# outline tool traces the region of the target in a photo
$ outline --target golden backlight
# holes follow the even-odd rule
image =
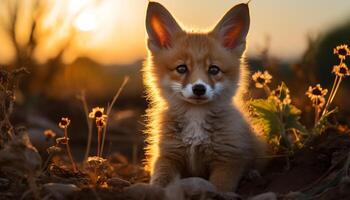
[[[96,14],[91,10],[85,12],[80,14],[75,21],[74,25],[81,31],[90,31],[94,30],[97,26],[97,22],[96,18],[97,18]]]
[[[68,2],[68,12],[72,13],[75,17],[74,21],[74,25],[78,30],[83,31],[91,31],[97,28],[98,20],[97,22],[98,9],[94,8],[94,1],[90,0],[83,0],[85,1],[77,0],[73,0]]]
[[[145,17],[148,1],[144,0],[7,0],[0,0],[0,64],[7,64],[13,62],[16,56],[16,48],[14,48],[10,39],[11,36],[4,25],[8,24],[12,7],[15,2],[19,2],[18,19],[16,26],[16,40],[21,46],[25,46],[29,39],[30,25],[33,21],[31,17],[38,17],[35,33],[35,37],[38,41],[32,55],[42,64],[55,57],[64,49],[63,60],[67,63],[72,62],[79,57],[88,57],[103,64],[122,63],[132,63],[146,56],[145,33]],[[348,19],[350,1],[338,0],[331,4],[326,0],[321,0],[316,7],[312,1],[286,1],[282,3],[277,0],[268,0],[264,1],[250,1],[251,25],[248,37],[248,56],[255,55],[260,52],[266,41],[267,36],[271,37],[270,52],[282,58],[295,58],[303,52],[307,45],[306,35],[313,33],[319,33]],[[189,1],[181,0],[174,1],[168,0],[157,0],[170,10],[177,20],[190,30],[210,30],[228,9],[234,5],[246,1],[240,0],[218,0],[214,2],[210,0],[193,0]],[[35,8],[34,3],[39,1],[39,8]],[[313,9],[313,15],[308,13]]]

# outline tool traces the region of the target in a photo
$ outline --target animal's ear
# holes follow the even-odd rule
[[[148,45],[150,50],[155,50],[163,48],[167,48],[171,47],[174,37],[178,34],[183,32],[181,28],[166,8],[159,3],[155,2],[149,2],[147,10],[146,19],[146,27],[148,35]]]
[[[230,9],[224,16],[216,26],[212,32],[214,34],[221,40],[223,46],[228,49],[243,48],[242,51],[244,51],[246,42],[246,38],[249,28],[250,22],[249,9],[247,4],[239,4]]]

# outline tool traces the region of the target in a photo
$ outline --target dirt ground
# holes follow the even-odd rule
[[[239,196],[227,198],[223,195],[218,194],[206,196],[193,196],[185,199],[248,199],[256,195],[268,192],[274,192],[278,199],[350,199],[350,180],[347,176],[347,171],[343,171],[350,148],[350,130],[346,127],[330,128],[322,135],[316,137],[293,155],[289,159],[289,170],[286,157],[277,157],[271,159],[264,172],[243,178],[239,186],[237,193]],[[67,165],[67,160],[63,154],[58,154],[36,180],[40,196],[44,199],[131,199],[130,194],[127,188],[138,183],[147,183],[149,179],[149,175],[139,166],[130,164],[125,157],[119,154],[113,154],[106,160],[104,164],[100,164],[97,171],[88,167],[80,165],[78,169],[84,169],[75,173]],[[34,199],[33,194],[26,185],[26,179],[22,178],[13,171],[9,170],[2,170],[0,173],[0,199]],[[145,197],[144,195],[138,199],[162,199],[164,194],[161,190],[158,195]],[[151,192],[156,193],[158,189],[150,189]]]
[[[337,183],[326,185],[327,179],[332,179],[335,174],[342,168],[350,150],[350,133],[348,129],[344,130],[330,129],[324,134],[317,137],[303,148],[296,152],[290,159],[290,165],[289,169],[286,169],[286,158],[275,158],[271,160],[259,179],[255,180],[242,180],[238,193],[246,197],[256,194],[270,191],[279,194],[281,199],[289,199],[285,195],[289,193],[292,197],[293,192],[316,193],[317,188],[327,185],[329,190],[328,192],[332,194],[332,197],[328,196],[327,191],[315,199],[346,199],[350,198],[350,190],[344,194],[341,187]],[[305,199],[300,196],[298,199]],[[349,181],[345,179],[342,181]]]

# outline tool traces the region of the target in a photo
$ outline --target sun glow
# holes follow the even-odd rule
[[[68,15],[72,15],[73,19],[73,24],[79,31],[88,32],[86,31],[91,31],[97,28],[97,16],[98,6],[96,1],[92,0],[83,0],[85,1],[77,0],[72,0],[68,2]]]
[[[87,32],[85,31],[91,31],[95,29],[96,29],[97,25],[97,15],[92,10],[88,10],[88,11],[82,13],[78,16],[74,22],[74,26],[81,31]]]

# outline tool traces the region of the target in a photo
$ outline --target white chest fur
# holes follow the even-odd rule
[[[205,130],[203,128],[206,122],[205,121],[206,111],[203,109],[196,109],[194,108],[187,111],[184,116],[184,126],[181,133],[182,138],[183,142],[187,145],[195,146],[209,142],[209,136]]]
[[[188,147],[187,155],[189,160],[189,168],[192,174],[196,175],[198,171],[198,167],[201,165],[198,162],[199,158],[198,158],[196,150],[198,146],[208,144],[210,143],[210,138],[208,132],[202,127],[205,127],[205,123],[206,112],[208,111],[201,109],[189,109],[184,115],[184,126],[181,133],[182,140],[184,144]]]

